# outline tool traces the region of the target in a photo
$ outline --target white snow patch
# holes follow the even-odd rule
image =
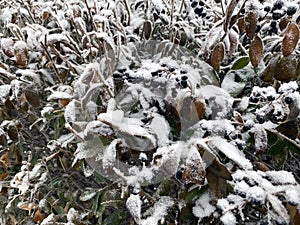
[[[266,174],[271,181],[277,184],[297,184],[297,183],[292,173],[287,171],[282,170],[280,171],[267,171]]]
[[[265,189],[264,191],[261,187],[255,186],[254,187],[250,187],[248,191],[247,190],[247,194],[246,197],[250,200],[255,202],[259,202],[260,204],[264,204],[265,202],[266,196]]]
[[[128,198],[126,202],[126,206],[129,211],[135,220],[137,224],[140,224],[141,216],[141,207],[142,203],[139,195],[137,195],[131,194]]]
[[[207,217],[211,215],[215,210],[215,208],[214,206],[210,204],[210,199],[209,194],[210,193],[206,192],[200,196],[195,203],[195,205],[192,210],[194,215],[199,218],[199,222],[205,217]]]
[[[233,225],[237,223],[236,218],[232,212],[230,211],[226,212],[223,216],[222,215],[220,219],[224,225]]]

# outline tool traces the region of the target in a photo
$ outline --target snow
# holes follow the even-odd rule
[[[114,139],[109,145],[109,146],[104,149],[103,154],[103,160],[102,158],[103,165],[103,169],[106,170],[113,167],[115,164],[117,157],[117,152],[116,147],[119,142],[120,144],[120,140],[118,139]],[[97,156],[96,161],[100,159]]]
[[[299,187],[296,189],[287,189],[285,192],[285,196],[287,201],[292,204],[299,205],[300,205],[300,189]]]
[[[205,192],[196,200],[195,205],[192,210],[194,215],[199,218],[198,224],[204,217],[207,217],[211,215],[215,210],[216,209],[210,202],[210,197],[208,192]]]
[[[170,128],[168,123],[164,117],[157,114],[155,114],[153,118],[149,127],[156,135],[158,140],[158,146],[162,146],[168,143],[169,139]]]
[[[278,92],[281,93],[285,93],[291,91],[296,91],[298,89],[298,85],[296,81],[291,81],[287,83],[284,83],[279,87]]]
[[[48,101],[60,99],[72,99],[73,97],[74,96],[70,94],[65,92],[59,91],[53,91],[51,95],[49,95],[47,99]]]
[[[243,152],[239,151],[234,145],[219,137],[215,137],[208,140],[208,146],[212,147],[211,148],[221,152],[227,156],[225,157],[227,157],[232,160],[238,165],[242,168],[246,170],[252,169],[253,166],[252,166],[251,162],[247,159],[246,158]]]
[[[136,195],[132,194],[127,198],[126,205],[126,206],[129,211],[133,217],[137,224],[141,224],[141,207],[142,203],[139,195]]]
[[[233,225],[237,223],[236,218],[232,212],[230,211],[226,212],[223,216],[220,217],[221,222],[225,225]]]
[[[174,200],[167,196],[162,196],[154,205],[151,211],[151,216],[141,221],[141,225],[158,225],[159,220],[163,219],[163,217],[167,215],[167,210],[175,204]]]
[[[234,187],[234,191],[237,193],[241,195],[246,195],[247,192],[250,187],[249,186],[243,179],[241,182],[237,183]]]
[[[9,93],[11,89],[11,85],[7,85],[9,84],[5,85],[1,85],[0,88],[0,103],[3,104],[4,104],[6,100],[8,97]]]
[[[248,199],[254,202],[257,202],[262,205],[263,204],[265,203],[266,195],[265,189],[264,191],[261,187],[255,186],[254,187],[250,187],[247,191],[247,194],[246,195]]]
[[[284,170],[280,170],[282,171],[267,171],[266,174],[267,176],[271,181],[272,182],[279,184],[297,184],[297,183],[292,173]]]

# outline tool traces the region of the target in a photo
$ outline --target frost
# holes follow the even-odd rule
[[[282,170],[280,171],[267,171],[266,174],[267,176],[271,181],[272,182],[279,184],[297,184],[297,183],[292,173],[287,171]]]
[[[241,195],[246,195],[247,192],[249,188],[249,185],[244,181],[240,181],[242,182],[237,183],[234,188],[234,191]]]
[[[167,215],[167,210],[174,205],[175,202],[171,198],[166,196],[163,196],[156,202],[151,210],[151,216],[141,221],[141,225],[158,225],[159,220],[163,219],[163,217]]]
[[[261,187],[253,186],[255,187],[250,187],[248,191],[247,189],[247,195],[246,195],[248,199],[254,202],[258,202],[260,204],[264,204],[265,202],[266,196],[265,189],[264,191]]]
[[[232,212],[229,211],[227,212],[222,216],[221,215],[220,219],[224,225],[233,225],[237,223],[236,218]]]
[[[11,89],[11,85],[1,85],[0,88],[0,103],[3,104],[4,104],[8,96]]]
[[[213,138],[208,141],[208,144],[211,148],[221,152],[227,156],[225,157],[227,157],[232,160],[242,168],[247,169],[245,170],[252,169],[252,165],[248,159],[246,159],[245,154],[240,151],[233,145],[229,143],[225,140],[221,138],[217,137]]]
[[[74,97],[70,94],[65,92],[57,91],[52,91],[54,92],[50,95],[49,96],[47,99],[48,101],[60,99],[71,99]]]
[[[215,210],[215,208],[214,206],[210,204],[210,199],[209,194],[210,193],[206,192],[200,196],[195,203],[195,205],[192,210],[194,215],[199,218],[199,222],[198,223],[205,217],[207,217],[211,215]]]
[[[298,89],[298,85],[296,81],[291,81],[287,83],[283,83],[279,88],[278,91],[279,93],[283,93],[291,91],[296,91]]]
[[[103,164],[103,169],[106,170],[113,167],[115,163],[117,155],[116,152],[116,145],[121,141],[118,139],[116,139],[112,141],[109,146],[104,149],[103,156],[103,160],[102,158]],[[97,156],[96,161],[100,159]]]
[[[285,195],[286,199],[289,203],[294,205],[295,204],[300,205],[300,188],[296,189],[289,189],[285,191]]]
[[[126,202],[126,206],[129,211],[135,220],[137,224],[141,224],[141,207],[142,203],[139,195],[137,195],[131,194],[128,198]]]
[[[151,130],[156,134],[158,141],[158,146],[162,146],[168,143],[169,139],[170,128],[168,123],[165,118],[159,115],[155,115],[151,122],[150,127]]]

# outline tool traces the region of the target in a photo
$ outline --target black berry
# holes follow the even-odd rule
[[[250,96],[249,101],[253,103],[257,103],[259,100],[259,98],[254,96]]]
[[[269,95],[268,97],[267,95],[267,100],[270,101],[276,100],[275,99],[275,97],[271,95]]]
[[[271,21],[270,26],[272,28],[277,27],[277,22],[275,21]]]
[[[115,72],[114,74],[113,72],[113,78],[121,78],[121,74],[119,72]]]
[[[188,76],[182,76],[181,79],[183,80],[187,80],[188,78]]]
[[[170,67],[167,69],[171,72],[174,72],[175,70],[175,68],[174,67]]]
[[[187,74],[187,71],[185,70],[181,70],[180,73],[183,74]]]
[[[125,68],[120,68],[119,67],[118,72],[122,73],[126,72],[127,69]]]
[[[203,11],[203,7],[197,7],[199,8],[195,8],[194,12],[199,16],[201,16],[201,14]]]
[[[186,88],[188,86],[188,82],[185,80],[181,80],[181,82],[180,83],[183,88]]]
[[[194,8],[199,4],[197,3],[199,2],[195,1],[191,3],[191,7]]]
[[[270,12],[271,10],[271,6],[265,6],[264,9],[265,12]]]
[[[287,96],[286,98],[285,96],[285,103],[288,104],[292,104],[293,103],[293,99],[291,97]]]
[[[287,15],[291,16],[295,14],[297,10],[298,9],[294,6],[289,6],[287,9],[286,14],[287,12]]]
[[[265,120],[264,116],[260,115],[258,115],[257,114],[256,119],[258,122],[259,123],[261,124],[265,122]]]
[[[155,72],[151,72],[152,77],[158,76],[159,72],[158,74],[158,71],[153,71]]]
[[[279,20],[282,16],[282,12],[278,11],[274,11],[272,14],[272,18],[275,20]]]
[[[279,0],[275,1],[277,2],[274,2],[273,7],[274,10],[279,9],[281,9],[282,8],[284,4],[283,1]]]

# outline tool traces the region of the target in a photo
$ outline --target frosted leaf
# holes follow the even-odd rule
[[[117,144],[121,142],[119,139],[114,139],[110,144],[109,146],[104,149],[102,161],[103,163],[103,169],[106,170],[109,168],[112,168],[115,164],[116,159],[117,155],[117,151],[116,148]],[[100,159],[97,156],[96,161]]]
[[[271,180],[272,183],[279,184],[297,184],[297,183],[292,173],[287,171],[282,170],[280,171],[267,171],[266,173],[267,177]]]
[[[88,201],[94,197],[97,193],[95,190],[87,190],[85,191],[80,195],[79,200],[84,202],[87,201]]]
[[[156,135],[158,140],[158,146],[160,146],[164,145],[168,143],[169,139],[170,128],[168,123],[164,117],[157,114],[155,114],[154,118],[153,118],[149,127]]]
[[[128,198],[126,202],[126,206],[132,216],[138,225],[139,223],[140,225],[141,217],[141,207],[142,203],[139,195],[137,195],[131,194]]]
[[[5,7],[5,8],[1,10],[1,21],[5,24],[7,24],[11,22],[12,20],[12,12],[13,12],[11,8],[7,7]]]
[[[73,100],[66,105],[64,113],[64,117],[66,121],[66,122],[71,123],[76,121],[76,114],[75,101]]]
[[[46,37],[47,43],[48,45],[52,45],[58,42],[62,42],[69,43],[69,41],[66,36],[65,34],[60,33],[57,33],[53,34],[47,35],[47,39]],[[43,40],[45,40],[43,36],[42,39]]]
[[[55,216],[52,212],[51,214],[46,217],[42,222],[41,225],[53,225],[51,224],[56,223]]]
[[[4,104],[8,96],[11,89],[11,85],[1,85],[0,88],[0,104]]]
[[[210,204],[210,200],[209,193],[207,192],[205,192],[196,200],[195,205],[192,210],[194,215],[199,218],[198,224],[204,217],[207,217],[211,215],[215,210],[215,208],[214,206]]]
[[[67,217],[68,222],[75,222],[81,219],[79,219],[79,213],[73,208],[71,208],[68,210]]]
[[[230,211],[226,212],[223,216],[222,215],[220,219],[224,225],[233,225],[237,223],[236,218],[232,212]]]
[[[300,205],[300,187],[296,188],[295,186],[295,189],[289,189],[285,191],[285,196],[287,201],[292,204],[296,204]]]
[[[217,203],[217,207],[223,211],[227,210],[230,206],[229,201],[226,199],[218,199]]]
[[[160,220],[167,215],[167,209],[174,205],[175,202],[171,198],[166,196],[162,196],[154,205],[152,209],[150,209],[151,213],[151,216],[141,221],[141,225],[157,225]]]
[[[246,196],[250,201],[261,204],[261,205],[265,203],[266,195],[265,189],[264,191],[261,187],[255,186],[254,187],[250,187],[247,191],[247,195]]]
[[[225,140],[221,138],[217,137],[210,139],[208,142],[209,147],[215,150],[220,151],[228,157],[228,158],[232,160],[242,168],[247,169],[245,170],[252,169],[252,165],[250,161],[247,159],[246,158],[243,152],[239,151],[235,146],[229,143]]]
[[[45,106],[41,111],[41,115],[42,117],[46,117],[46,116],[51,114],[54,110],[55,109],[51,106]]]
[[[108,125],[102,122],[95,120],[96,121],[92,121],[88,122],[88,123],[84,131],[84,135],[87,136],[90,134],[95,134],[103,136],[110,136],[114,134],[114,130]]]
[[[53,92],[47,99],[48,101],[52,100],[63,99],[71,99],[74,97],[70,94],[65,92],[57,91],[53,91]]]
[[[275,218],[275,220],[280,220],[284,222],[286,223],[284,224],[289,224],[290,220],[289,214],[288,214],[287,210],[279,199],[275,196],[271,194],[270,193],[267,197],[272,206],[274,211],[276,212],[279,217]],[[277,216],[275,215],[274,215],[275,217]]]
[[[249,185],[243,180],[239,182],[234,186],[234,191],[239,194],[242,195],[246,195],[247,192],[249,188]]]
[[[260,152],[264,152],[268,147],[268,141],[267,134],[266,130],[261,126],[262,125],[256,124],[253,129],[254,134],[255,146],[256,151]]]
[[[287,83],[283,83],[279,88],[278,91],[279,93],[283,93],[291,91],[296,91],[298,89],[298,85],[296,81],[291,81]]]

